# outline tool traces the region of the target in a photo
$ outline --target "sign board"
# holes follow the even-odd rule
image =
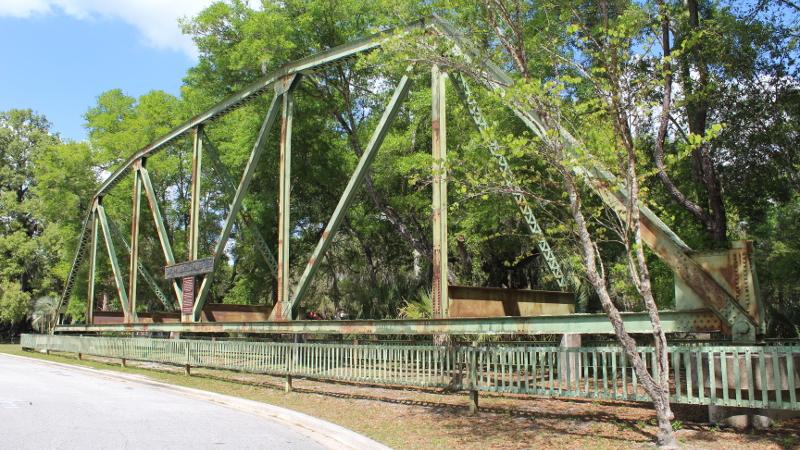
[[[201,259],[179,263],[165,267],[165,278],[168,279],[191,277],[208,273],[213,272],[214,268],[214,258],[204,258],[206,259]]]
[[[181,312],[184,314],[191,314],[193,310],[194,298],[195,292],[195,277],[184,277],[182,280],[182,299]]]

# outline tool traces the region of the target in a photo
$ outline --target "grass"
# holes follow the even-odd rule
[[[401,389],[295,379],[293,393],[283,393],[283,378],[226,371],[193,368],[191,376],[184,376],[182,368],[130,361],[127,368],[120,367],[118,360],[95,358],[79,360],[72,354],[45,354],[22,351],[18,345],[0,345],[0,352],[107,370],[143,375],[155,380],[263,402],[299,411],[346,427],[395,448],[462,448],[466,449],[505,448],[607,449],[626,448],[651,448],[656,431],[652,409],[644,404],[633,404],[481,394],[480,403],[481,413],[475,416],[469,415],[467,395],[461,393],[442,393],[429,390]],[[684,448],[755,449],[779,449],[794,448],[800,440],[800,423],[796,420],[783,421],[778,428],[762,434],[738,433],[710,428],[702,424],[703,409],[682,408],[675,413],[681,419],[678,434]]]

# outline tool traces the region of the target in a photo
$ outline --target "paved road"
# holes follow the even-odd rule
[[[94,371],[0,354],[0,449],[87,449],[100,448],[127,449],[228,448],[243,449],[266,448],[295,449],[317,449],[325,447],[309,437],[309,429],[296,428],[259,413],[224,405],[226,396],[217,396],[223,399],[205,398],[151,383],[143,383],[128,375],[123,378],[100,371]]]

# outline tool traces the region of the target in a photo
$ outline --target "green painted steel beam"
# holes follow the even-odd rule
[[[165,294],[158,285],[155,279],[146,268],[141,261],[137,261],[136,265],[138,272],[144,279],[147,284],[159,300],[160,300],[167,310],[175,309]],[[132,250],[125,237],[116,224],[112,219],[108,218],[108,223],[112,236],[116,237],[123,245],[128,255],[130,255]]]
[[[256,167],[266,145],[267,138],[277,116],[278,104],[283,92],[279,91],[274,95],[265,118],[262,124],[237,189],[235,195],[214,250],[214,260],[216,265],[222,255],[233,225],[234,219],[238,214],[244,196],[248,191]],[[193,309],[193,320],[198,321],[215,274],[209,273],[203,279]]]
[[[88,286],[87,289],[87,304],[86,323],[93,323],[93,318],[95,299],[95,286],[96,268],[97,254],[98,228],[98,221],[96,212],[92,211],[91,218],[91,224],[89,264],[87,279]]]
[[[239,217],[242,221],[254,240],[259,251],[274,277],[277,275],[277,263],[273,254],[265,239],[259,230],[254,220],[247,210],[245,204],[241,204]],[[212,168],[217,174],[224,185],[222,189],[224,194],[232,199],[233,198],[236,187],[230,174],[220,158],[217,149],[204,132],[205,149],[211,163]]]
[[[203,142],[201,129],[203,125],[199,125],[193,129],[192,161],[191,170],[190,195],[190,205],[188,247],[188,258],[190,261],[198,259],[199,249],[199,242],[200,206],[202,195],[201,184],[202,186],[202,154]]]
[[[111,233],[109,228],[108,219],[103,206],[98,203],[96,209],[106,245],[107,252],[110,260],[114,276],[119,299],[125,315],[126,320],[135,321],[135,312],[130,312],[129,307],[128,298],[119,263],[117,257]]]
[[[78,238],[75,253],[62,293],[57,310],[60,311],[67,299],[71,294],[86,248],[90,236],[91,220],[95,213],[94,206],[98,199],[92,199],[90,211],[86,215],[82,224]]]
[[[758,324],[724,288],[690,256],[691,250],[656,214],[641,202],[637,207],[640,213],[643,230],[643,240],[680,278],[684,280],[725,323],[734,338],[754,338]],[[535,111],[526,106],[508,99],[503,92],[514,85],[514,81],[501,69],[481,55],[470,41],[444,20],[434,16],[430,27],[455,44],[455,50],[483,72],[480,81],[489,89],[500,93],[506,104],[528,128],[545,142],[553,141],[553,133],[561,139],[568,154],[579,160],[586,160],[582,155],[584,146],[565,128],[551,117],[547,122]],[[605,204],[620,214],[626,215],[629,198],[627,191],[615,176],[595,160],[588,160],[587,166],[577,165],[572,168],[575,173],[583,177]]]
[[[166,264],[171,265],[175,264],[174,256],[171,244],[166,229],[152,182],[144,160],[138,169],[141,178],[143,186],[148,204],[151,211],[156,228],[157,235],[163,252]],[[177,280],[172,280],[171,283],[175,296],[177,308],[180,309],[182,298],[182,289]]]
[[[435,318],[448,317],[449,308],[448,291],[449,283],[447,218],[448,212],[447,185],[446,100],[446,76],[437,65],[433,65],[431,71],[431,113],[432,199],[432,272],[431,295],[433,314]]]
[[[688,286],[702,297],[704,301],[727,325],[726,330],[736,337],[743,338],[751,337],[759,324],[690,256],[691,249],[650,210],[644,205],[638,205],[642,216],[645,241],[654,251]],[[130,170],[135,162],[155,152],[171,141],[189,130],[230,110],[255,97],[286,75],[295,75],[378,47],[393,34],[387,31],[289,64],[262,78],[135,153],[112,174],[101,186],[94,197],[98,199]],[[475,66],[484,72],[481,80],[487,88],[501,92],[513,85],[513,80],[501,69],[490,62],[450,25],[436,16],[414,24],[411,28],[422,26],[441,35],[454,43],[456,51],[468,57]],[[574,167],[575,172],[585,177],[588,183],[610,208],[624,213],[627,194],[612,174],[594,162],[590,167]],[[546,121],[523,105],[506,100],[509,107],[534,133],[545,139],[551,139],[553,131],[566,143],[569,151],[579,151],[581,144],[565,129],[557,123]],[[90,214],[86,215],[82,228],[78,246],[62,297],[62,303],[69,295],[86,247]],[[204,280],[200,291],[207,293],[213,275],[209,275]]]
[[[500,335],[523,334],[527,335],[576,333],[593,334],[614,334],[606,314],[571,314],[556,316],[429,319],[425,320],[345,320],[250,322],[141,323],[102,325],[61,325],[56,327],[56,332],[64,333],[111,332],[181,332],[204,333],[260,333],[269,334],[280,333],[415,335],[450,334],[481,334]],[[708,309],[687,311],[664,311],[660,312],[663,329],[668,333],[714,332],[720,329],[720,321]],[[629,333],[646,334],[652,332],[648,313],[622,313],[626,329]]]
[[[131,219],[131,232],[130,245],[128,246],[129,260],[129,283],[128,287],[129,307],[130,311],[136,311],[137,307],[138,293],[138,282],[139,266],[141,266],[139,259],[139,241],[141,208],[142,182],[140,174],[138,170],[134,170],[133,177]],[[134,166],[138,169],[141,165],[141,159]],[[162,292],[162,303],[166,300]]]
[[[283,95],[282,113],[280,129],[279,152],[279,181],[277,243],[277,302],[270,314],[270,318],[275,319],[287,320],[291,319],[290,297],[291,293],[290,286],[290,249],[291,227],[290,216],[291,178],[292,135],[293,113],[293,97],[291,88],[287,88]]]
[[[395,28],[383,31],[286,64],[279,69],[262,77],[216,104],[204,112],[177,127],[165,135],[157,139],[131,156],[105,180],[96,193],[95,197],[101,196],[109,189],[118,182],[125,173],[132,168],[134,161],[150,155],[157,151],[170,142],[194,128],[216,117],[240,106],[245,102],[251,100],[267,90],[276,82],[286,77],[301,74],[306,71],[313,71],[325,65],[337,62],[351,57],[357,54],[369,51],[378,47],[395,33]],[[425,22],[421,20],[403,28],[403,30],[421,27]]]
[[[399,82],[372,135],[370,140],[346,186],[344,191],[315,248],[297,285],[286,314],[291,310],[304,295],[319,267],[319,263],[330,245],[350,205],[355,197],[356,190],[361,184],[378,150],[383,142],[391,124],[399,111],[400,107],[408,92],[410,84],[408,76],[404,75]]]
[[[512,193],[513,200],[526,223],[529,233],[537,239],[537,245],[550,271],[556,280],[557,284],[562,290],[566,289],[568,284],[559,262],[549,244],[543,231],[538,222],[526,197],[516,183],[515,177],[508,161],[503,154],[498,143],[488,135],[488,123],[474,97],[465,77],[461,73],[455,74],[453,78],[459,94],[482,137],[487,141],[489,153],[497,161],[504,184]]]

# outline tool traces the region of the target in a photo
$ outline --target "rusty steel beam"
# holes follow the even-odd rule
[[[760,324],[699,264],[690,257],[691,248],[684,242],[644,204],[640,202],[637,206],[641,215],[643,241],[694,291],[698,294],[726,325],[726,330],[736,339],[753,339]],[[535,111],[503,95],[505,91],[513,86],[514,82],[504,71],[482,56],[468,40],[444,20],[434,16],[431,28],[455,44],[455,51],[483,72],[480,81],[489,89],[499,93],[505,103],[528,128],[545,142],[551,142],[558,139],[569,156],[584,160],[581,156],[584,146],[562,125],[552,118],[545,120]],[[584,179],[607,206],[624,216],[630,203],[628,192],[619,180],[596,160],[588,160],[587,166],[575,165],[572,170]]]
[[[198,258],[199,248],[199,243],[200,205],[202,197],[201,180],[202,182],[202,149],[203,145],[202,134],[202,125],[199,125],[193,129],[192,163],[191,170],[190,203],[190,208],[188,242],[188,259],[191,261]]]
[[[275,308],[271,311],[271,318],[275,320],[291,320],[290,295],[290,249],[291,227],[290,215],[291,173],[291,154],[293,111],[293,97],[291,88],[287,88],[283,95],[282,114],[281,119],[279,149],[279,182],[277,242],[277,299]]]
[[[642,232],[644,241],[704,302],[724,324],[724,330],[738,339],[753,338],[759,320],[753,317],[691,256],[691,249],[645,205],[638,204],[642,219]],[[177,137],[256,96],[287,75],[294,76],[328,63],[378,47],[390,36],[386,32],[285,65],[282,69],[259,80],[137,152],[124,163],[102,184],[94,198],[98,199],[109,189],[139,160],[156,151]],[[416,24],[411,28],[423,25],[454,43],[455,52],[466,56],[472,65],[484,73],[480,78],[484,86],[502,94],[513,85],[513,80],[501,69],[494,65],[483,55],[476,51],[468,41],[443,20],[435,17]],[[607,205],[624,216],[630,197],[616,178],[595,161],[590,161],[587,167],[577,165],[572,169],[582,176]],[[506,96],[505,102],[529,129],[546,141],[555,137],[565,144],[568,153],[579,153],[582,146],[566,129],[552,119],[544,120],[534,111]],[[90,223],[90,213],[84,221],[78,247],[62,298],[62,303],[69,296],[78,265],[82,261]],[[214,275],[210,273],[203,281],[195,308],[194,320],[196,320]],[[232,222],[228,216],[214,257],[218,259],[229,234]],[[238,210],[237,201],[241,202],[241,182],[232,209]],[[104,226],[102,207],[99,216],[100,226]],[[253,174],[243,176],[243,182]],[[124,286],[118,286],[119,290],[124,291]]]
[[[214,304],[207,304],[204,308],[201,315],[201,322],[258,322],[267,320],[272,306],[262,305],[244,305],[222,304],[216,303]],[[139,313],[139,323],[157,323],[164,322],[181,323],[181,314],[178,312],[149,312],[147,313]],[[95,324],[125,324],[124,316],[121,312],[97,311]]]
[[[570,314],[575,312],[575,295],[569,292],[482,287],[456,286],[452,284],[449,288],[450,300],[450,317],[491,317],[514,316],[533,316]]]
[[[129,285],[128,289],[129,311],[136,311],[137,307],[137,294],[139,266],[139,231],[141,207],[142,183],[141,177],[138,168],[141,167],[141,160],[134,163],[134,177],[132,191],[131,230],[130,246],[129,269]]]
[[[446,142],[446,74],[441,72],[437,65],[433,65],[431,72],[431,85],[432,107],[431,119],[432,129],[432,223],[432,277],[431,294],[433,314],[434,318],[441,318],[448,317],[448,308],[449,304],[448,295],[448,249],[447,216],[448,203],[447,198],[447,165]]]
[[[614,333],[606,314],[578,314],[526,317],[495,317],[410,320],[404,319],[378,320],[345,320],[242,322],[145,323],[104,325],[60,325],[54,330],[58,333],[127,332],[182,332],[201,333],[328,334],[430,335],[439,334],[463,335],[476,334],[511,335],[531,335],[568,333],[609,334]],[[695,333],[720,331],[720,321],[709,310],[693,310],[689,311],[661,311],[662,327],[667,333]],[[648,313],[622,313],[627,332],[641,334],[653,333]]]

